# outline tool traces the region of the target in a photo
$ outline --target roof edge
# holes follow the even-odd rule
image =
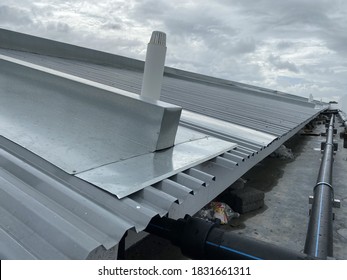
[[[121,66],[134,69],[143,70],[144,66],[144,62],[142,61],[118,55],[96,50],[61,42],[49,39],[0,28],[0,48],[27,52],[44,55],[87,62],[104,65],[115,66]]]

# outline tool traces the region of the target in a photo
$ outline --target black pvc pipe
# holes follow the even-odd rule
[[[219,228],[213,228],[208,236],[206,241],[205,254],[208,259],[219,259],[242,260],[298,260],[313,259],[305,254],[304,254],[276,245],[272,244],[252,238],[240,235],[229,231],[225,231]]]
[[[167,218],[161,218],[157,217],[152,220],[146,229],[147,232],[155,234],[170,240],[177,246],[181,248],[183,254],[193,259],[219,259],[242,260],[293,260],[314,259],[302,253],[251,238],[242,236],[238,234],[218,228],[214,223],[197,218],[187,217],[184,219],[174,220]]]
[[[326,143],[316,184],[313,191],[313,201],[306,239],[304,252],[309,255],[317,258],[326,259],[328,256],[333,257],[333,212],[332,214],[333,201],[332,172],[334,147],[333,144],[334,115],[331,116],[328,131],[326,138]]]

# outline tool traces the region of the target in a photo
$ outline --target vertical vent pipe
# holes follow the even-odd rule
[[[158,100],[160,99],[162,83],[165,62],[166,52],[166,34],[162,32],[158,31],[154,31],[148,44],[147,49],[145,65],[142,85],[141,94],[142,97],[150,98],[153,100]]]

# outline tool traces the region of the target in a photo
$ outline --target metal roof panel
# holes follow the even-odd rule
[[[120,199],[153,184],[158,182],[189,168],[208,160],[234,148],[236,144],[210,137],[194,140],[187,139],[185,143],[178,144],[171,148],[155,153],[149,153],[126,160],[106,165],[84,172],[76,174],[76,176],[114,194]]]

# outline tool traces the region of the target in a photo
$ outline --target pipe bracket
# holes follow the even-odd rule
[[[333,207],[336,208],[341,208],[341,201],[338,199],[334,199],[333,202]]]
[[[317,182],[313,189],[314,192],[316,188],[316,187],[320,185],[324,185],[329,187],[332,191],[333,193],[334,191],[334,190],[331,184],[326,182]]]

